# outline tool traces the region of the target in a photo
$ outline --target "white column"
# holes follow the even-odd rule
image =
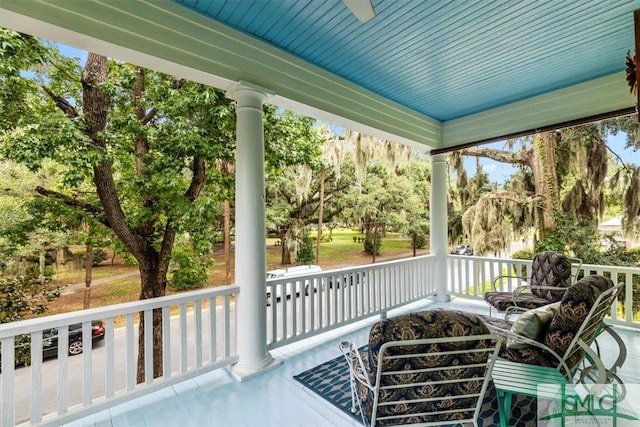
[[[244,379],[274,365],[274,360],[268,352],[266,344],[266,298],[265,293],[266,261],[265,196],[263,107],[267,97],[264,92],[240,85],[226,95],[237,102],[236,110],[237,118],[235,234],[235,282],[241,289],[236,298],[237,339],[237,351],[240,358],[231,370],[238,379]]]
[[[434,267],[433,278],[436,288],[436,299],[442,301],[449,301],[450,297],[447,293],[447,269],[448,237],[447,196],[447,184],[446,175],[447,171],[446,158],[446,154],[437,154],[431,156],[431,180],[430,203],[430,252],[435,255],[437,259]]]

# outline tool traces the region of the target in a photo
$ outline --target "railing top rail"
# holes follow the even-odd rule
[[[402,263],[404,264],[412,262],[418,262],[424,259],[429,258],[435,257],[435,254],[429,254],[408,258],[404,258],[400,259],[381,262],[377,262],[374,264],[366,264],[362,265],[345,267],[323,271],[324,274],[338,274],[344,272],[354,272],[363,271],[385,267],[390,265]]]
[[[0,339],[7,337],[28,333],[48,328],[52,328],[104,318],[135,313],[142,311],[191,302],[206,298],[236,294],[240,289],[235,285],[204,289],[151,299],[128,302],[110,306],[52,315],[31,319],[2,324],[0,324]]]
[[[626,273],[630,272],[633,274],[640,274],[640,267],[622,266],[604,265],[582,264],[581,269],[582,271],[591,270],[603,270],[609,272],[622,273]]]
[[[428,254],[410,258],[406,258],[370,264],[344,267],[305,274],[301,273],[300,275],[266,279],[266,283],[270,284],[289,283],[301,281],[311,280],[315,278],[322,278],[362,272],[384,268],[388,266],[397,264],[418,263],[425,259],[427,259],[436,256],[432,254]]]

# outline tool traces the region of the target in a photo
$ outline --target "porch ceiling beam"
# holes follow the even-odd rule
[[[441,150],[451,149],[465,144],[490,140],[507,135],[513,135],[562,123],[567,123],[587,117],[594,117],[617,111],[623,111],[635,105],[635,98],[629,92],[626,82],[625,72],[621,72],[584,83],[558,90],[522,101],[444,123],[442,132],[443,144]]]

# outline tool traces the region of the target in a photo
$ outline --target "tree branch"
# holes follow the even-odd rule
[[[204,185],[206,174],[207,169],[205,160],[199,157],[194,157],[192,169],[193,174],[190,185],[185,193],[185,197],[191,202],[192,202],[197,198],[201,191]]]
[[[108,227],[111,228],[108,219],[105,217],[102,209],[88,203],[76,199],[56,191],[50,190],[40,186],[36,186],[35,190],[37,194],[55,199],[61,202],[66,206],[77,209],[89,214],[99,222]]]
[[[489,199],[509,201],[516,203],[531,202],[535,202],[544,200],[543,196],[539,194],[535,194],[530,192],[520,195],[520,194],[508,191],[501,191],[503,192],[493,193],[494,192],[484,194],[479,198],[484,199]]]
[[[47,95],[54,101],[56,105],[68,118],[73,119],[77,118],[79,116],[78,113],[72,105],[64,98],[55,94],[52,90],[45,86],[41,87]]]
[[[531,166],[530,155],[531,157],[530,150],[521,150],[516,152],[480,147],[476,147],[472,148],[468,148],[459,150],[460,155],[486,158],[503,163],[519,164]]]
[[[608,151],[616,157],[620,162],[622,166],[625,170],[627,173],[631,174],[632,172],[626,165],[623,159],[607,145],[605,145]]]

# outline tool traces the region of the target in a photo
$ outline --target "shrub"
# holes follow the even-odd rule
[[[528,260],[532,260],[534,255],[531,249],[522,249],[513,253],[511,257],[514,259]]]
[[[375,254],[379,256],[382,243],[380,233],[376,232],[374,233],[369,233],[365,236],[364,245],[364,249],[365,253],[373,255],[374,251],[374,234],[375,236]]]
[[[427,244],[427,240],[428,242],[427,236],[424,234],[417,234],[414,239],[415,243],[415,248],[419,249],[424,248]]]
[[[298,241],[298,253],[297,251],[296,261],[298,265],[304,265],[313,264],[315,261],[314,245],[315,239],[309,238],[309,230],[303,230]]]
[[[50,279],[46,277],[39,278],[37,269],[33,273],[22,276],[10,278],[0,278],[0,323],[5,323],[12,322],[23,319],[28,315],[41,315],[46,311],[47,303],[60,296],[59,290],[52,285]]]
[[[99,264],[103,261],[107,259],[107,254],[105,250],[101,248],[94,248],[92,254],[92,265],[95,266]]]
[[[209,269],[213,261],[209,257],[198,255],[192,247],[188,246],[178,246],[173,249],[171,275],[169,282],[172,289],[178,291],[196,289],[204,287],[206,281],[209,275]]]

